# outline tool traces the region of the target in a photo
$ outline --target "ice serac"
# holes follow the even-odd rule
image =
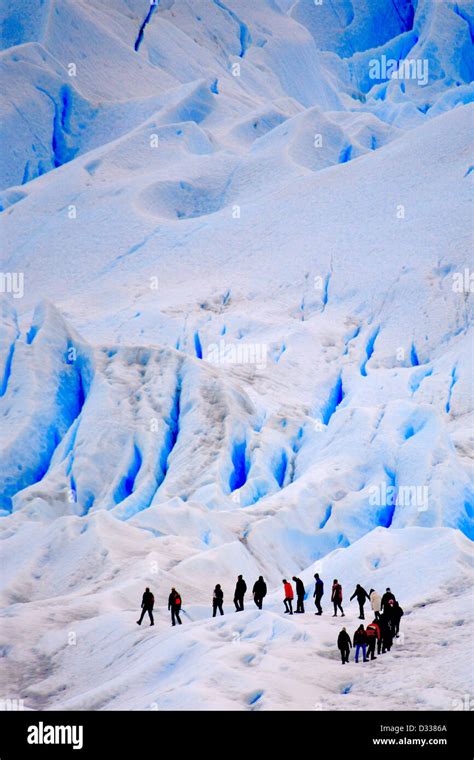
[[[26,307],[34,307],[37,292],[57,301],[66,281],[91,305],[104,302],[100,315],[84,318],[75,295],[68,304],[72,324],[82,321],[87,337],[73,363],[61,357],[76,345],[62,319],[44,306],[22,334],[8,306],[2,317],[0,400],[7,420],[23,431],[3,436],[3,510],[29,505],[83,515],[105,509],[126,520],[175,498],[192,509],[245,511],[251,522],[267,507],[276,523],[290,519],[280,508],[283,499],[305,514],[314,501],[320,527],[302,552],[302,562],[330,546],[346,544],[376,525],[455,525],[472,536],[471,446],[462,424],[470,413],[469,363],[462,359],[470,328],[469,301],[450,287],[453,273],[462,269],[467,254],[464,231],[439,227],[441,188],[444,214],[466,216],[471,178],[466,146],[471,123],[469,45],[472,26],[468,4],[392,3],[383,25],[372,0],[317,5],[305,0],[293,5],[228,1],[199,16],[187,7],[133,5],[136,19],[98,3],[96,20],[82,5],[49,3],[49,22],[32,33],[33,4],[25,10],[22,29],[13,34],[16,12],[10,3],[12,45],[1,54],[10,85],[5,137],[20,143],[17,152],[5,150],[5,220],[11,242],[11,266],[19,271],[27,261],[31,285],[25,292]],[[428,82],[371,79],[367,73],[370,59],[425,51],[431,75]],[[245,344],[269,347],[262,367],[208,365],[207,348],[223,336],[236,350]],[[371,488],[409,489],[417,470],[431,505],[370,504]],[[66,67],[76,44],[66,30],[82,24],[81,70],[71,76]],[[159,305],[144,287],[127,284],[148,282],[159,250],[162,282]],[[129,73],[119,94],[107,72],[119,60]],[[92,77],[98,33],[110,59]],[[56,235],[45,236],[38,221],[46,203]],[[132,31],[144,27],[146,38],[137,56],[131,48]],[[433,318],[430,291],[443,294],[443,314]],[[31,122],[31,108],[37,115],[34,140],[17,125]],[[431,229],[441,256],[432,261],[432,244],[419,230]],[[74,225],[65,211],[79,202],[82,223]],[[120,320],[116,320],[115,288],[123,286]],[[417,214],[397,217],[401,197]],[[306,535],[314,525],[306,516],[295,530]],[[454,158],[448,167],[443,145],[449,137]],[[246,76],[233,76],[233,58],[239,58]],[[297,219],[289,245],[287,220]],[[422,410],[423,426],[413,421],[416,408]],[[26,398],[21,425],[14,423]],[[443,44],[445,34],[461,46]],[[82,288],[86,272],[90,295]],[[419,305],[421,283],[427,294]]]
[[[16,311],[7,298],[3,297],[0,300],[1,317],[0,328],[0,397],[5,395],[10,378],[12,362],[17,340],[20,336]]]
[[[175,497],[204,503],[209,508],[230,508],[229,492],[245,486],[249,465],[242,462],[249,459],[241,445],[235,443],[236,431],[243,427],[253,436],[255,412],[249,399],[220,379],[215,369],[174,349],[113,346],[93,349],[74,333],[50,304],[44,304],[36,312],[32,324],[23,339],[18,338],[13,363],[6,354],[7,390],[0,402],[7,425],[2,428],[3,509],[27,507],[30,514],[82,514],[107,508],[119,519],[128,519],[143,510]],[[275,477],[272,471],[272,449],[268,448],[263,472],[259,473],[263,494],[275,489]],[[282,485],[285,475],[280,464],[279,480]],[[16,316],[6,312],[14,326]],[[13,341],[17,335],[9,324]]]
[[[93,371],[87,348],[74,331],[67,327],[61,316],[50,303],[44,302],[36,309],[31,326],[24,337],[17,333],[7,356],[1,401],[3,422],[0,434],[0,446],[2,467],[0,477],[0,504],[3,510],[11,511],[15,494],[25,489],[34,488],[41,481],[48,471],[58,448],[82,411]]]
[[[40,305],[23,339],[17,332],[15,313],[5,310],[12,347],[5,352],[4,391],[0,406],[8,426],[2,428],[2,508],[7,511],[27,507],[30,514],[82,514],[103,509],[126,521],[142,511],[178,498],[182,503],[220,510],[246,508],[247,520],[255,524],[247,535],[247,545],[259,554],[269,529],[280,532],[280,550],[294,557],[296,538],[299,561],[303,566],[336,546],[349,544],[378,525],[402,527],[408,525],[455,525],[471,536],[471,486],[444,427],[442,412],[414,401],[407,382],[404,402],[396,385],[390,392],[390,372],[379,370],[357,379],[356,367],[344,382],[340,374],[319,390],[321,409],[301,430],[295,446],[296,420],[282,427],[275,416],[259,424],[257,410],[245,393],[237,392],[214,366],[174,349],[115,346],[94,349],[77,336],[50,303]],[[384,405],[367,407],[358,399],[366,382],[370,384],[371,403]],[[452,371],[446,407],[454,400]],[[327,502],[331,505],[331,521],[327,515]]]

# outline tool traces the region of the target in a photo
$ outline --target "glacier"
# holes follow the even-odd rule
[[[27,709],[453,710],[473,691],[472,675],[463,663],[472,634],[472,541],[474,537],[472,310],[472,175],[474,3],[469,0],[218,0],[43,0],[2,0],[2,145],[0,199],[3,233],[0,279],[0,496],[1,578],[0,667],[4,694],[21,697]],[[356,583],[382,591],[390,585],[404,609],[401,639],[375,664],[341,673],[336,643],[339,621],[330,618],[329,590],[333,576],[343,582],[347,626],[356,629],[356,603],[347,600]],[[261,612],[247,596],[245,611],[236,616],[231,601],[236,578],[241,572],[250,587],[261,573],[270,587]],[[280,579],[297,574],[306,583],[307,615],[284,619]],[[156,601],[155,630],[137,629],[135,619],[144,586],[151,586]],[[173,585],[183,596],[183,627],[172,631],[165,602]],[[314,618],[311,599],[314,571],[325,580],[324,616]],[[217,582],[224,588],[224,618],[211,619],[212,590]],[[390,59],[399,65],[398,76],[386,76]]]

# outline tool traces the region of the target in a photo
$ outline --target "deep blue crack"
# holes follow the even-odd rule
[[[151,19],[154,12],[159,4],[159,0],[156,2],[151,2],[150,7],[140,27],[139,32],[136,39],[134,45],[134,49],[136,53],[138,51],[143,41],[144,37],[145,28],[149,23]]]
[[[194,344],[196,357],[199,359],[202,359],[202,347],[200,337],[198,331],[196,331],[194,335]]]
[[[332,506],[330,503],[327,508],[324,516],[321,522],[320,521],[319,529],[323,529],[329,520],[331,516],[332,512]]]
[[[239,36],[240,48],[239,57],[243,58],[252,41],[248,26],[238,17],[236,13],[229,8],[220,0],[214,0],[215,5],[228,14],[233,21],[239,26]]]
[[[361,366],[361,376],[367,376],[366,366],[368,362],[374,353],[374,349],[375,343],[380,331],[380,327],[377,327],[371,334],[368,340],[366,348],[366,358]]]
[[[280,458],[274,470],[274,476],[280,488],[283,488],[284,483],[287,469],[288,465],[288,459],[286,451],[282,450]]]
[[[180,375],[178,374],[169,416],[166,421],[168,429],[165,437],[165,441],[160,456],[160,461],[162,476],[160,484],[165,478],[169,468],[169,459],[178,439],[180,428],[181,404],[181,397],[182,383]]]
[[[414,366],[419,366],[420,363],[419,360],[414,342],[412,342],[410,353],[410,357],[411,365]]]
[[[449,414],[451,409],[451,402],[453,390],[456,383],[458,379],[457,371],[457,367],[454,366],[451,373],[451,380],[448,393],[448,397],[445,408],[447,414]]]
[[[341,375],[339,375],[333,387],[330,392],[327,402],[322,411],[322,420],[325,425],[328,425],[331,418],[344,398],[344,394]]]
[[[26,344],[30,346],[33,342],[40,328],[39,324],[38,326],[33,324],[29,329],[26,335]]]
[[[324,282],[322,298],[322,311],[324,311],[326,306],[328,302],[328,298],[329,286],[331,277],[331,273],[329,273],[326,277]]]
[[[340,152],[339,157],[339,162],[340,164],[345,163],[350,161],[352,156],[352,145],[348,145],[343,148]]]
[[[396,473],[387,467],[384,467],[387,478],[387,496],[390,488],[390,499],[387,499],[387,504],[381,506],[381,508],[378,514],[378,524],[383,527],[388,528],[391,526],[396,507],[397,481]]]
[[[458,527],[466,536],[472,540],[474,540],[474,497],[471,489],[466,495],[464,502],[464,512],[461,516]]]
[[[11,374],[11,370],[15,348],[16,339],[18,338],[18,334],[10,347],[7,356],[3,376],[0,383],[0,397],[4,396],[7,390],[8,385]]]
[[[264,693],[263,691],[257,691],[249,697],[248,702],[249,705],[253,705],[257,703],[262,697]]]
[[[248,460],[246,454],[246,442],[245,440],[239,443],[234,442],[232,448],[231,456],[233,468],[229,481],[229,487],[231,492],[239,489],[246,483],[248,474],[249,466]]]
[[[72,160],[77,154],[78,148],[71,145],[68,139],[71,134],[70,120],[72,109],[72,92],[69,86],[65,85],[61,87],[59,94],[59,105],[48,91],[37,85],[38,90],[47,96],[53,105],[54,111],[51,146],[53,157],[53,163],[55,168],[59,167]]]
[[[136,479],[142,465],[142,456],[138,446],[134,443],[131,461],[128,466],[126,474],[122,477],[113,495],[114,503],[119,504],[133,493]]]

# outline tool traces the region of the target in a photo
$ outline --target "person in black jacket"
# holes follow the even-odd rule
[[[154,601],[154,595],[147,586],[144,593],[143,592],[142,601],[141,605],[142,611],[140,618],[137,622],[138,625],[141,625],[144,616],[147,611],[150,619],[150,626],[154,625],[153,611]]]
[[[213,595],[213,617],[217,616],[216,615],[217,609],[219,609],[221,615],[224,615],[223,606],[223,600],[224,596],[220,584],[216,584]]]
[[[366,656],[367,638],[363,624],[362,626],[361,624],[355,632],[353,638],[353,642],[355,649],[355,662],[358,664],[359,652],[362,647],[363,657],[363,662],[369,662]]]
[[[383,639],[384,633],[386,629],[386,625],[387,621],[383,615],[379,615],[377,621],[379,628],[380,634],[377,640],[377,655],[380,655],[382,651]]]
[[[179,594],[174,587],[173,587],[169,596],[168,603],[168,608],[171,612],[171,617],[172,625],[175,626],[177,620],[180,625],[182,624],[180,617],[180,612],[182,600]]]
[[[315,605],[318,611],[314,614],[319,615],[323,614],[322,613],[321,600],[324,593],[324,583],[320,578],[318,573],[314,574],[315,582],[315,588],[313,596],[315,599]]]
[[[296,613],[304,613],[305,611],[304,607],[305,589],[304,585],[301,579],[295,576],[291,577],[295,583],[296,594],[297,598],[297,602]]]
[[[385,613],[380,617],[379,623],[381,634],[381,638],[380,642],[382,654],[391,649],[393,642],[394,630],[393,623],[390,617]],[[377,653],[380,653],[379,648]]]
[[[365,589],[357,583],[355,590],[353,594],[350,598],[350,602],[356,596],[358,601],[360,614],[359,615],[359,619],[365,619],[364,610],[364,606],[366,599],[369,600],[371,599]]]
[[[342,664],[348,663],[349,661],[350,650],[352,645],[350,636],[347,632],[345,627],[343,627],[338,636],[337,645],[340,651],[341,655]]]
[[[247,588],[246,582],[244,580],[242,575],[239,575],[236,585],[234,595],[234,602],[236,611],[244,611],[244,598]]]
[[[254,601],[256,605],[259,609],[262,609],[263,600],[266,595],[267,591],[267,587],[265,582],[262,576],[259,576],[258,580],[255,583],[253,587],[253,593]]]
[[[399,637],[399,629],[401,617],[403,616],[404,612],[400,605],[399,605],[398,601],[394,601],[394,606],[392,610],[392,620],[394,625],[394,629],[395,637]]]
[[[391,592],[390,588],[387,587],[386,591],[382,597],[381,604],[381,613],[386,612],[388,605],[389,601],[391,600],[395,601],[395,597],[393,593]]]

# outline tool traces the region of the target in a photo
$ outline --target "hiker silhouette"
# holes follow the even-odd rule
[[[141,615],[138,621],[136,621],[138,625],[141,625],[144,616],[147,611],[150,619],[150,625],[153,626],[154,624],[153,612],[154,600],[154,595],[147,586],[144,593],[143,593],[141,606],[142,610]]]

